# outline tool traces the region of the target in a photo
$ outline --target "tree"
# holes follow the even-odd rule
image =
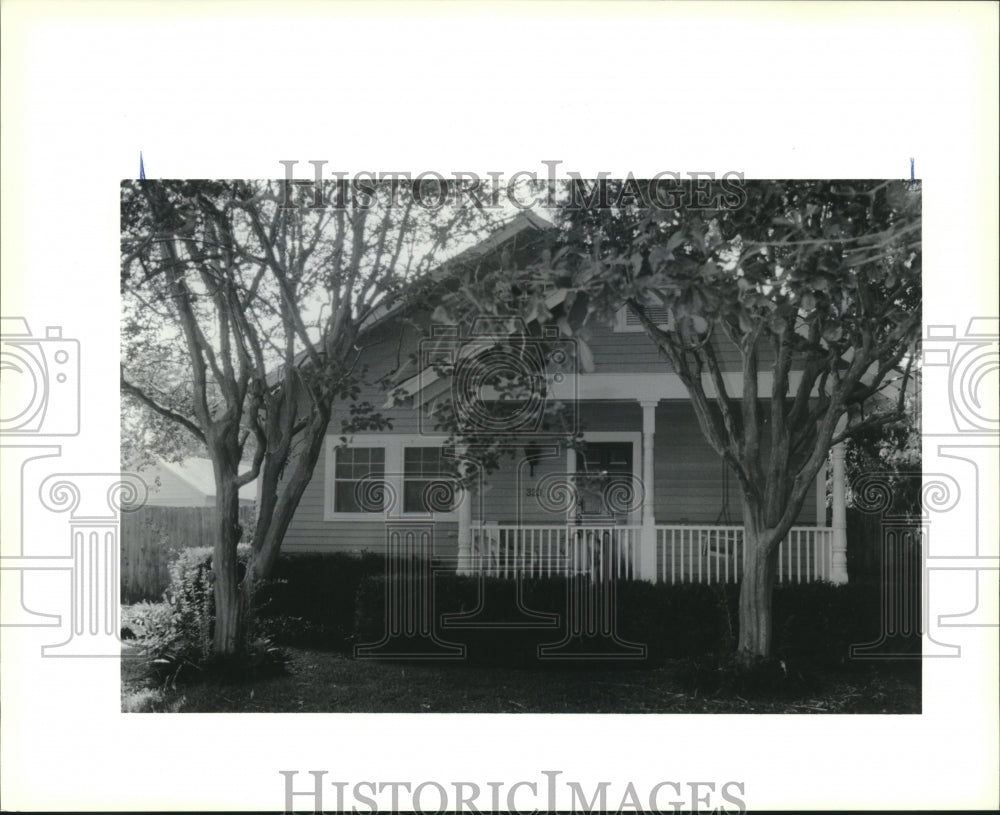
[[[206,457],[206,450],[201,441],[181,426],[145,408],[140,401],[124,395],[121,401],[121,465],[123,472],[139,470],[161,461],[178,462],[191,457]]]
[[[571,185],[563,200],[558,241],[548,259],[501,274],[511,295],[494,308],[556,325],[575,336],[585,358],[588,325],[608,321],[625,305],[637,314],[646,332],[686,387],[703,435],[736,476],[743,497],[745,565],[739,600],[740,634],[737,647],[744,660],[771,655],[771,603],[778,551],[835,444],[900,419],[920,327],[920,191],[902,182],[786,181],[710,183],[642,182],[631,179]],[[719,352],[725,345],[739,349],[741,389],[736,394],[727,383]],[[554,288],[564,294],[556,308],[547,306]],[[666,323],[650,314],[653,307],[667,309]],[[762,374],[770,371],[771,385],[762,391]],[[900,396],[885,397],[891,382]]]
[[[213,644],[215,654],[229,657],[240,650],[254,586],[271,572],[286,531],[315,467],[335,404],[349,406],[343,432],[385,427],[387,421],[371,404],[358,400],[367,373],[361,361],[367,329],[379,315],[417,301],[436,284],[427,274],[445,249],[486,226],[482,211],[438,205],[438,195],[420,196],[420,188],[393,183],[374,186],[374,194],[351,198],[290,197],[290,185],[273,182],[140,182],[122,184],[122,290],[123,309],[121,383],[123,399],[142,406],[201,444],[214,463],[217,519],[213,564],[216,617]],[[246,574],[238,575],[236,548],[240,538],[238,488],[256,480],[259,485],[257,517]]]
[[[909,518],[918,524],[922,505],[922,473],[920,419],[919,414],[921,370],[915,365],[912,390],[905,398],[905,415],[897,422],[867,429],[847,440],[845,444],[845,461],[848,486],[846,498],[849,507],[847,560],[851,579],[886,581],[882,534],[882,518],[887,517],[897,522],[902,518]]]

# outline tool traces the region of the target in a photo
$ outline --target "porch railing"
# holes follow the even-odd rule
[[[541,525],[509,525],[485,524],[472,529],[472,570],[492,576],[513,577],[519,573],[523,576],[532,577],[572,574],[585,574],[597,579],[613,577],[626,579],[637,578],[641,526]]]
[[[736,583],[741,580],[744,568],[744,529],[737,526],[657,525],[657,580],[664,582]],[[830,579],[832,571],[832,550],[833,530],[829,528],[801,526],[792,528],[784,541],[779,545],[777,573],[778,582],[810,582]]]
[[[595,579],[640,577],[641,526],[557,525],[523,525],[487,523],[471,528],[471,567],[474,572],[509,578],[518,575],[536,577],[571,574],[587,574]],[[656,525],[656,575],[658,582],[737,583],[742,578],[744,567],[743,527],[734,526],[701,525]],[[801,526],[792,528],[779,548],[777,575],[779,582],[808,582],[831,579],[833,529]]]

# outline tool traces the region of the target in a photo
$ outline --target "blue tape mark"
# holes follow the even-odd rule
[[[915,188],[915,161],[914,157],[910,157],[910,188],[911,190]]]
[[[143,157],[141,150],[140,152],[140,157],[139,176],[140,180],[145,180],[145,175]],[[912,158],[911,160],[911,167],[912,165]]]

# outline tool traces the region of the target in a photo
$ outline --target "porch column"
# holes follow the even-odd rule
[[[577,468],[577,460],[576,449],[571,446],[567,446],[567,455],[566,470],[568,483],[572,486],[575,492],[577,486],[576,478]],[[575,513],[577,509],[575,501],[567,510],[566,517],[566,523],[569,524],[573,522]]]
[[[457,574],[462,575],[468,575],[472,573],[472,544],[471,537],[472,515],[472,508],[474,492],[470,486],[456,491],[458,530],[457,543],[458,553]],[[459,452],[459,462],[465,450],[461,448],[455,452]]]
[[[830,579],[834,583],[840,584],[848,581],[846,552],[847,548],[846,533],[846,473],[844,444],[840,443],[832,447],[832,567]]]
[[[815,525],[818,527],[826,527],[826,486],[828,467],[827,461],[820,469],[816,476],[815,489],[815,504],[816,518]]]
[[[652,582],[656,582],[656,534],[654,512],[655,497],[653,456],[655,431],[655,411],[657,400],[643,400],[639,402],[643,412],[642,452],[642,485],[643,489],[642,524],[640,543],[639,575],[642,579]]]
[[[458,522],[458,556],[457,573],[461,575],[467,575],[472,573],[472,542],[471,525],[472,491],[470,487],[458,491],[458,504],[457,508]]]

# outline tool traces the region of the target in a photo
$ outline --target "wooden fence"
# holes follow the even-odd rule
[[[169,507],[147,506],[134,512],[122,513],[121,538],[121,597],[123,603],[160,599],[169,582],[168,563],[182,549],[214,546],[215,536],[215,507]],[[251,531],[254,520],[254,507],[240,507],[240,521],[246,535]]]

